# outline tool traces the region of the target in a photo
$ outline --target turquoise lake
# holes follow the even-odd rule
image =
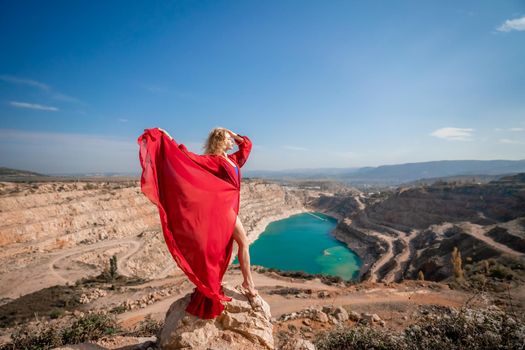
[[[335,227],[338,222],[335,218],[319,213],[301,213],[282,220],[271,222],[255,242],[250,245],[250,260],[251,264],[288,271],[303,271],[309,273],[339,276],[345,280],[349,280],[357,278],[362,263],[360,258],[344,244],[332,237],[330,233]],[[233,263],[239,264],[237,256]]]

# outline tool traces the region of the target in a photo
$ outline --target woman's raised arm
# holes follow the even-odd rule
[[[251,151],[252,147],[252,143],[250,139],[246,136],[242,136],[234,133],[228,130],[230,134],[234,139],[239,148],[238,151],[228,156],[233,159],[241,168],[247,160]]]

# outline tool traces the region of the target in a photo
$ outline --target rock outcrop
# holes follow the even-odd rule
[[[207,320],[198,318],[186,312],[185,308],[189,302],[191,293],[173,303],[167,312],[165,322],[158,341],[161,348],[167,350],[188,348],[195,349],[244,349],[274,349],[270,307],[259,295],[255,301],[260,306],[253,308],[246,297],[238,290],[224,287],[225,294],[233,299],[226,303],[223,313],[214,319]]]

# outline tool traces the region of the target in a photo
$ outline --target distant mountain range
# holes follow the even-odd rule
[[[0,167],[0,176],[4,178],[15,177],[36,177],[47,176],[42,174],[34,172],[23,170],[14,169],[5,167]]]
[[[291,179],[334,179],[357,187],[376,186],[394,186],[423,179],[436,179],[461,176],[495,176],[525,172],[525,159],[520,160],[449,160],[389,165],[384,165],[376,167],[350,168],[299,169],[295,170],[271,171],[245,171],[243,175],[249,177],[257,177],[282,180]]]
[[[44,174],[25,170],[15,169],[4,167],[0,167],[0,181],[14,182],[33,181],[44,181],[48,182],[57,181],[64,181],[77,180],[81,179],[85,181],[96,181],[113,179],[118,180],[127,180],[139,178],[139,174],[135,173],[118,173],[114,172],[100,173],[75,173],[53,174]]]
[[[319,168],[295,169],[276,171],[267,171],[247,170],[242,173],[246,177],[280,180],[336,180],[360,188],[384,186],[396,186],[408,183],[427,182],[421,180],[437,180],[445,178],[458,178],[471,177],[486,180],[491,180],[503,175],[508,175],[525,172],[525,159],[519,160],[448,160],[388,165],[384,165],[376,167],[348,168]],[[12,178],[31,178],[45,176],[34,172],[0,167],[0,180],[8,181]],[[68,177],[139,177],[138,173],[120,173],[108,172],[106,173],[66,174],[52,174],[53,177],[63,176]]]

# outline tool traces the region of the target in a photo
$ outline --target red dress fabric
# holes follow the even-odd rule
[[[190,152],[183,144],[179,144],[157,128],[147,129],[137,140],[140,147],[139,156],[142,169],[141,191],[158,207],[164,238],[170,252],[179,267],[196,286],[186,309],[189,313],[204,319],[213,318],[221,314],[225,306],[220,302],[232,300],[222,292],[221,281],[231,259],[233,243],[233,232],[239,209],[241,176],[240,169],[247,160],[252,148],[252,141],[246,136],[241,136],[243,141],[235,141],[240,149],[227,157],[237,165],[239,172],[238,177],[235,169],[224,157],[217,155],[200,155]]]

